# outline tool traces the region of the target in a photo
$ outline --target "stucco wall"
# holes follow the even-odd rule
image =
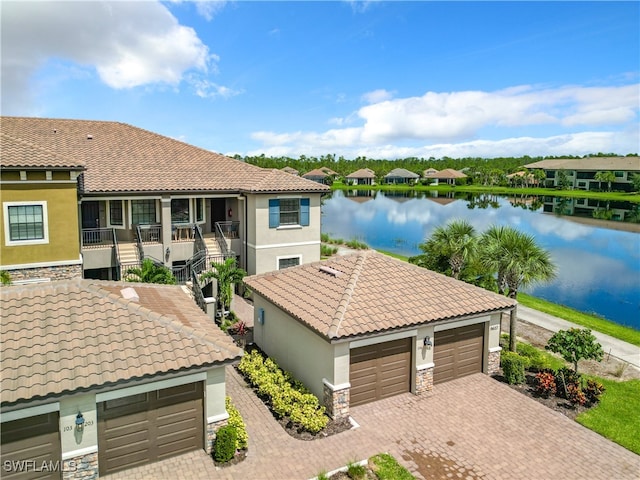
[[[7,240],[4,225],[4,206],[0,211],[0,256],[3,266],[33,264],[68,261],[77,263],[80,256],[80,250],[76,182],[54,184],[3,184],[0,190],[0,202],[47,202],[48,243],[42,244],[6,246]]]
[[[333,384],[341,383],[343,378],[336,380],[334,376],[334,347],[280,309],[268,302],[260,295],[254,294],[254,342],[282,368],[291,372],[294,376],[305,384],[309,390],[321,399],[323,394],[323,378]],[[258,321],[259,309],[264,309],[264,325]]]

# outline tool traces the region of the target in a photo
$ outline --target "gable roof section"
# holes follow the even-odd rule
[[[630,157],[592,157],[576,159],[549,159],[536,162],[523,166],[528,169],[561,169],[603,171],[611,170],[626,171],[640,171],[640,157],[636,156]]]
[[[498,311],[512,308],[517,303],[511,299],[417,266],[371,251],[359,253],[245,278],[245,283],[253,290],[328,340],[332,340],[388,331],[411,326]]]
[[[392,170],[384,177],[387,178],[397,177],[402,178],[411,178],[415,179],[420,177],[419,175],[415,173],[402,168],[397,168]]]
[[[257,193],[280,192],[325,192],[328,187],[278,171],[265,169],[237,160],[148,131],[119,122],[16,117],[2,117],[2,132],[14,138],[43,149],[70,162],[84,161],[87,169],[83,183],[85,193],[146,192],[238,192]]]
[[[375,178],[375,174],[372,170],[367,168],[363,168],[356,171],[346,176],[346,178]]]
[[[29,400],[173,372],[187,371],[229,362],[241,357],[241,350],[195,304],[179,286],[171,286],[74,279],[46,284],[5,287],[1,289],[2,315],[1,373],[2,377],[2,404]],[[139,297],[139,302],[123,298],[119,291],[132,286]]]
[[[446,179],[450,179],[465,178],[468,176],[463,173],[452,169],[444,169],[444,170],[427,173],[425,172],[425,178]]]
[[[325,178],[329,176],[331,175],[329,174],[324,171],[320,169],[314,169],[301,176],[304,178]]]
[[[73,170],[83,170],[85,165],[83,161],[79,159],[70,159],[62,157],[41,147],[34,145],[22,140],[1,132],[0,137],[2,149],[2,162],[0,167],[4,169],[12,169],[23,168],[27,169],[38,168],[43,168]]]

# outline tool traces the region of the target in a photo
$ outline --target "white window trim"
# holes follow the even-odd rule
[[[126,229],[125,205],[126,200],[118,199],[112,199],[107,201],[106,209],[107,217],[107,226],[110,228],[119,229],[123,230]],[[122,219],[123,225],[111,224],[111,201],[119,201],[121,206]]]
[[[279,265],[280,260],[286,260],[296,258],[298,259],[298,266],[303,264],[302,263],[302,255],[285,255],[281,256],[276,256],[276,261],[275,270],[280,270]]]
[[[193,212],[193,219],[192,223],[202,224],[206,223],[206,208],[205,199],[201,197],[197,197],[192,199],[191,211]],[[200,201],[202,212],[203,217],[201,220],[197,219],[197,205]]]
[[[22,202],[3,202],[4,225],[5,241],[5,246],[20,246],[31,245],[48,244],[49,242],[48,227],[48,218],[47,201],[24,201]],[[24,240],[10,241],[10,235],[9,208],[14,206],[41,206],[43,215],[43,239]]]
[[[128,205],[127,204],[128,210],[128,217],[129,225],[133,227],[132,208],[132,202],[135,200],[155,200],[155,224],[160,223],[159,218],[161,215],[162,205],[158,210],[158,203],[157,198],[153,197],[149,198],[144,197],[140,198],[130,199]],[[163,202],[166,200],[162,199],[161,201]]]

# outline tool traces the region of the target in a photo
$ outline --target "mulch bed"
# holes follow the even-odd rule
[[[224,468],[236,465],[244,461],[247,455],[247,450],[239,450],[230,461],[226,462],[223,463],[214,461],[215,466],[219,468]]]
[[[498,374],[494,375],[493,378],[507,385],[511,388],[542,404],[551,409],[558,412],[567,417],[573,420],[581,413],[590,409],[590,406],[573,405],[568,400],[555,396],[550,396],[547,398],[541,396],[536,392],[535,373],[529,371],[525,372],[526,382],[523,384],[509,385],[502,373],[501,369]]]

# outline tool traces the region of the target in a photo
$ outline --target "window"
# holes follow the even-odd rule
[[[110,200],[109,203],[110,221],[110,225],[115,226],[123,226],[123,215],[122,200]]]
[[[276,228],[280,226],[290,226],[292,225],[309,226],[309,217],[310,205],[309,198],[294,199],[269,199],[269,228]]]
[[[132,224],[136,224],[147,225],[156,223],[156,204],[155,200],[132,200],[131,204],[132,212]]]
[[[171,219],[172,223],[189,223],[189,199],[171,199]]]
[[[37,244],[48,243],[47,206],[46,202],[8,202],[4,204],[5,231],[6,245],[25,244]]]
[[[196,222],[203,222],[204,220],[204,199],[202,198],[197,198],[196,200],[195,198],[196,209],[195,207],[196,213]]]
[[[615,171],[614,174],[615,177],[618,178],[624,178],[625,172],[621,171]]]
[[[300,264],[300,257],[291,257],[287,258],[279,258],[278,261],[278,269],[281,270],[283,269],[292,267],[297,266]]]

